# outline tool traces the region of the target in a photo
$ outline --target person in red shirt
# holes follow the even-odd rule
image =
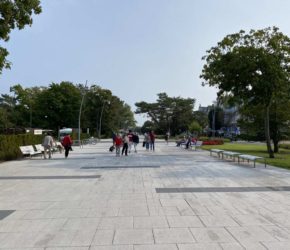
[[[72,139],[71,139],[69,134],[66,134],[63,139],[62,142],[63,147],[64,145],[65,151],[65,158],[67,158],[69,154],[69,151],[73,148],[71,148],[73,141],[72,143]]]
[[[122,145],[122,139],[120,135],[121,134],[117,134],[114,141],[114,144],[116,148],[116,155],[117,157],[120,156],[120,149]]]

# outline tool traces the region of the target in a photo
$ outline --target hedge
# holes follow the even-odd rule
[[[286,144],[279,144],[279,146],[277,147],[284,149],[290,149],[290,144],[288,143],[284,143]]]
[[[16,159],[22,157],[21,150],[20,152],[19,146],[22,146],[40,144],[42,141],[43,135],[23,134],[19,134],[21,135],[0,135],[0,161],[4,161]]]

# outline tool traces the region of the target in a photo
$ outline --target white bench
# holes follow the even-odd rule
[[[253,161],[254,163],[254,168],[255,166],[256,160],[260,159],[264,159],[265,169],[266,167],[266,159],[263,157],[256,156],[250,155],[244,155],[240,154],[242,155],[238,155],[238,161],[240,164],[240,159],[244,160],[242,161],[247,160],[249,164],[249,161]]]
[[[32,156],[36,156],[40,155],[42,158],[43,154],[42,152],[37,150],[37,151],[34,149],[32,145],[28,145],[30,146],[21,146],[19,147],[21,152],[22,152],[22,154],[25,158],[25,156],[29,156],[31,158]]]
[[[229,157],[235,161],[235,158],[239,156],[240,154],[241,156],[241,153],[229,151],[223,151],[222,153],[221,151],[222,157],[223,160],[224,158],[224,156]]]
[[[190,144],[192,145],[190,146],[195,148],[195,152],[199,147],[200,149],[203,143],[203,141],[196,141],[196,143],[194,144]]]
[[[224,150],[216,149],[210,149],[210,154],[212,157],[212,153],[216,153],[219,158],[221,157],[219,156],[223,153],[221,152],[224,152]]]

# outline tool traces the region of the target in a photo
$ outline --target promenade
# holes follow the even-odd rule
[[[290,249],[290,191],[284,191],[290,188],[290,171],[259,164],[254,169],[252,164],[241,164],[212,157],[205,150],[189,151],[176,147],[174,143],[167,145],[162,141],[157,142],[155,152],[147,152],[139,143],[139,151],[128,156],[118,157],[108,151],[111,141],[81,147],[75,147],[66,160],[63,154],[55,153],[51,160],[44,160],[39,157],[0,163],[0,249],[69,250],[161,250],[222,249],[226,250],[251,249],[257,250],[262,249]]]

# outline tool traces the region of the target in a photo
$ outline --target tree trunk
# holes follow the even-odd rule
[[[278,148],[279,140],[280,136],[279,135],[277,128],[274,128],[275,132],[273,133],[272,138],[274,146],[274,153],[279,153],[279,146]],[[272,129],[273,131],[273,128]]]
[[[270,121],[269,116],[269,106],[267,106],[265,110],[265,133],[267,148],[267,150],[269,154],[269,158],[274,158],[274,153],[271,146],[270,130],[269,119]]]
[[[273,140],[274,146],[274,153],[279,153],[279,146],[278,148],[279,141],[275,140]]]

